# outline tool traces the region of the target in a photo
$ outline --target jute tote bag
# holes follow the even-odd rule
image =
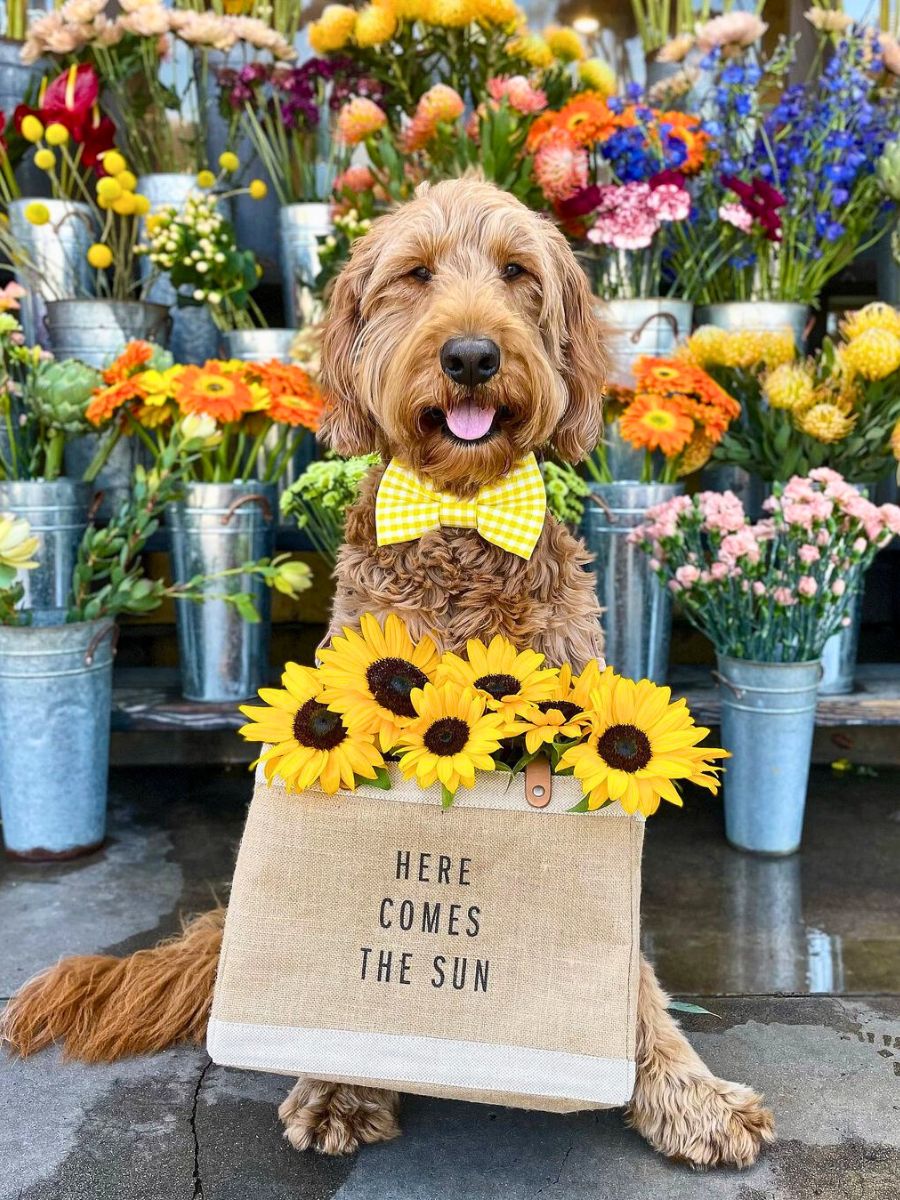
[[[593,813],[566,812],[582,798],[579,784],[569,777],[554,777],[543,789],[521,775],[481,776],[472,792],[461,788],[451,809],[442,810],[438,787],[426,791],[394,774],[391,791],[368,787],[328,797],[316,789],[297,795],[258,774],[230,898],[207,1043],[212,1060],[222,1065],[394,1088],[408,1092],[560,1112],[627,1103],[634,1086],[640,871],[644,821],[614,805]]]

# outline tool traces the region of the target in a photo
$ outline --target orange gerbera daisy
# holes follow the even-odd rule
[[[616,119],[603,98],[591,93],[583,93],[570,100],[556,115],[555,126],[565,129],[580,145],[589,146],[609,138],[617,127]]]
[[[633,371],[637,391],[666,395],[673,392],[688,392],[693,390],[694,377],[690,366],[676,359],[658,358],[643,356],[634,362]]]
[[[676,111],[664,111],[657,114],[658,123],[667,126],[667,135],[683,142],[686,152],[686,158],[679,166],[679,171],[686,175],[691,175],[700,170],[705,160],[708,138],[707,133],[701,129],[698,118],[689,114]]]
[[[95,392],[85,411],[86,418],[92,425],[99,426],[104,424],[127,403],[133,400],[143,398],[144,391],[138,378],[127,378],[108,387]]]
[[[526,150],[530,153],[534,152],[549,133],[557,127],[556,121],[558,114],[554,111],[549,110],[540,114],[531,125],[526,140]]]
[[[659,450],[668,458],[674,457],[689,443],[694,431],[694,423],[684,412],[676,399],[648,393],[636,395],[635,400],[621,416],[619,424],[622,437],[637,449],[652,451]]]
[[[237,373],[222,368],[228,366],[211,359],[202,366],[187,366],[177,381],[174,398],[183,413],[206,413],[221,423],[237,421],[244,414],[255,408],[255,399],[250,387]]]
[[[277,422],[295,426],[302,425],[313,431],[318,430],[323,407],[323,400],[320,392],[306,371],[298,365],[273,361],[258,367],[259,381],[270,393],[269,415]]]
[[[122,382],[134,374],[135,370],[150,361],[154,352],[151,344],[142,340],[130,341],[116,360],[103,372],[104,382],[108,385],[112,385]]]

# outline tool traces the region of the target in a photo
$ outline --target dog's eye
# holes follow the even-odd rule
[[[512,262],[505,265],[501,271],[501,278],[509,280],[514,279],[524,274],[525,272],[523,267],[517,263]]]
[[[432,273],[426,266],[418,266],[409,272],[410,276],[422,282],[429,282],[432,278]]]

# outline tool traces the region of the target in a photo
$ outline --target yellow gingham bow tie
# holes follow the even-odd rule
[[[450,493],[437,491],[394,458],[386,468],[378,489],[376,501],[376,532],[379,547],[418,539],[426,533],[444,527],[476,529],[485,540],[526,560],[530,559],[543,527],[546,510],[546,494],[543,479],[535,457],[532,453],[520,463],[503,479],[482,489],[471,499],[462,499]]]

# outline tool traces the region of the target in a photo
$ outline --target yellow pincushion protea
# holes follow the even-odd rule
[[[848,413],[838,404],[829,400],[822,400],[805,409],[794,413],[794,423],[798,429],[824,443],[833,443],[841,441],[847,437],[856,425],[856,416]]]
[[[782,364],[792,362],[797,355],[793,332],[788,328],[770,331],[727,330],[712,326],[701,326],[687,341],[684,353],[689,360],[702,367],[719,366],[733,368],[749,368],[760,366],[772,370]]]
[[[310,46],[316,54],[329,54],[344,48],[352,36],[357,20],[357,13],[354,8],[340,4],[330,4],[325,7],[319,20],[311,23],[308,32]]]
[[[609,64],[598,58],[590,58],[580,63],[578,71],[580,81],[588,88],[607,98],[615,94],[617,89],[617,85],[615,72]]]
[[[671,690],[644,679],[638,683],[618,676],[608,667],[591,695],[590,733],[586,743],[567,749],[560,759],[560,769],[570,768],[580,781],[588,810],[593,810],[618,799],[626,811],[653,815],[662,799],[680,807],[683,802],[676,785],[687,780],[716,794],[719,784],[715,760],[729,756],[725,750],[697,746],[710,731],[695,725],[683,699],[671,704]]]
[[[796,410],[808,406],[814,398],[814,380],[804,364],[783,363],[767,375],[764,381],[763,389],[770,406],[777,409]]]
[[[521,15],[514,0],[475,0],[476,18],[480,23],[504,27],[514,24],[519,20]]]
[[[428,0],[423,20],[432,25],[448,28],[462,28],[468,25],[476,18],[476,4],[471,0]]]
[[[851,372],[871,382],[885,379],[900,367],[900,336],[890,330],[879,328],[868,328],[856,336],[841,349],[841,357],[843,362]]]
[[[357,779],[373,780],[384,763],[372,736],[350,728],[340,715],[325,706],[321,699],[322,684],[317,670],[289,662],[282,677],[283,689],[265,688],[258,693],[266,706],[241,705],[241,712],[251,720],[239,731],[248,740],[271,744],[260,757],[267,780],[280,777],[290,791],[303,791],[317,784],[327,794],[333,794],[340,788],[354,789]]]
[[[554,54],[544,39],[534,34],[524,33],[511,40],[507,45],[506,49],[509,54],[522,60],[537,69],[545,69],[551,67],[554,61]]]
[[[843,338],[849,342],[871,329],[885,330],[900,337],[900,311],[883,302],[875,302],[847,315],[840,325],[840,331]]]
[[[467,687],[459,688],[450,682],[439,686],[427,684],[423,689],[415,689],[410,695],[418,718],[403,730],[398,745],[402,754],[398,767],[407,779],[415,778],[423,789],[439,782],[444,790],[444,803],[449,804],[460,784],[470,789],[475,784],[475,770],[494,771],[495,765],[493,755],[499,750],[506,723],[502,714],[488,711],[484,697]]]
[[[345,628],[342,636],[333,638],[330,646],[319,651],[322,698],[332,709],[343,714],[352,728],[377,737],[384,752],[392,749],[404,728],[417,716],[410,698],[412,691],[434,680],[439,660],[438,650],[431,638],[426,637],[414,644],[403,622],[393,613],[382,624],[371,613],[361,616],[359,633]]]
[[[520,651],[504,637],[496,635],[487,646],[477,638],[467,641],[465,658],[449,652],[444,654],[436,671],[436,684],[452,683],[460,687],[470,687],[481,695],[489,707],[511,721],[526,712],[530,704],[535,704],[552,696],[558,680],[558,672],[543,667],[544,656],[529,649]]]

